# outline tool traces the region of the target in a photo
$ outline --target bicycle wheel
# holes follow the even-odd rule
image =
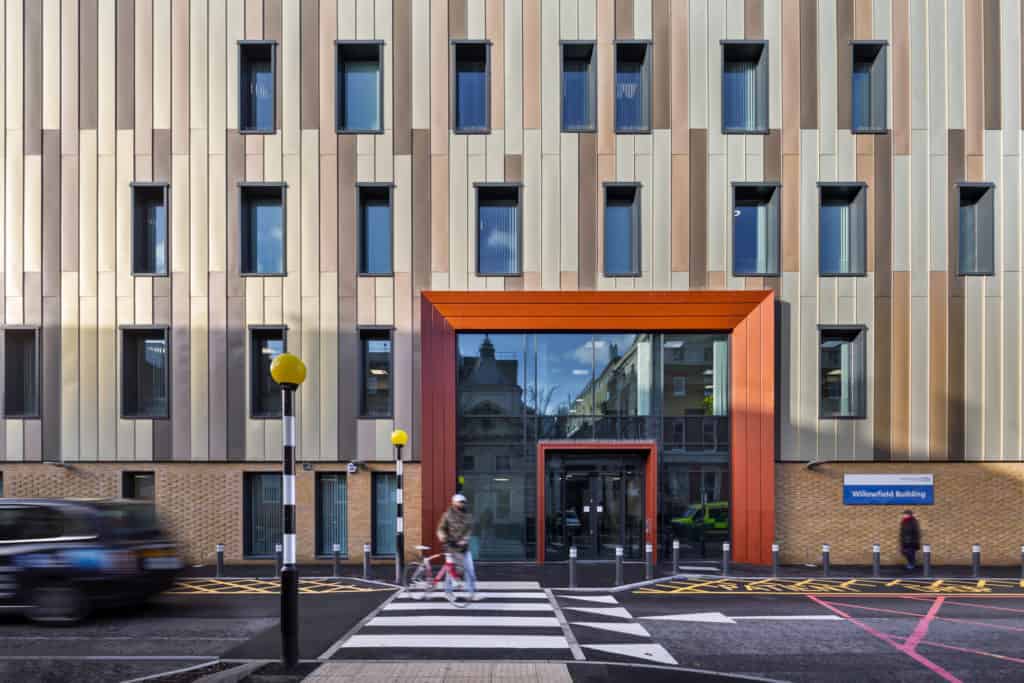
[[[404,584],[406,593],[414,600],[422,600],[428,597],[433,587],[433,583],[429,567],[424,563],[418,563],[407,567],[406,571]]]

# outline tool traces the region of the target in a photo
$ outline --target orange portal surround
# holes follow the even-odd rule
[[[423,482],[422,501],[422,543],[432,545],[434,528],[456,486],[456,336],[457,332],[546,331],[627,332],[731,331],[731,500],[733,557],[737,563],[770,564],[770,546],[774,538],[775,386],[775,300],[773,291],[610,292],[606,291],[512,291],[434,292],[421,293],[421,332],[422,367],[418,430]],[[657,539],[656,514],[647,539]],[[649,464],[656,469],[656,452],[652,450]],[[538,562],[543,560],[543,549],[538,549]],[[656,479],[648,476],[648,489]]]

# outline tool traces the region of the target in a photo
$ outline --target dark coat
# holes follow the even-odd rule
[[[900,525],[900,548],[918,550],[920,547],[920,526],[915,516],[912,516],[902,518]]]
[[[473,517],[469,512],[460,510],[452,506],[446,511],[442,517],[437,530],[439,537],[443,537],[448,544],[457,545],[465,541],[470,537],[473,524]]]

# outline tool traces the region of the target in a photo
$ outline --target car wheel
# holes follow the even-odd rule
[[[34,622],[54,625],[78,623],[85,617],[88,611],[87,603],[80,590],[72,586],[57,584],[39,586],[32,593],[32,600],[27,615]]]

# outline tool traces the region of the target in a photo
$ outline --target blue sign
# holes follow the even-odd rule
[[[912,475],[908,474],[887,475],[845,474],[843,486],[843,505],[934,505],[934,490],[933,475]]]

